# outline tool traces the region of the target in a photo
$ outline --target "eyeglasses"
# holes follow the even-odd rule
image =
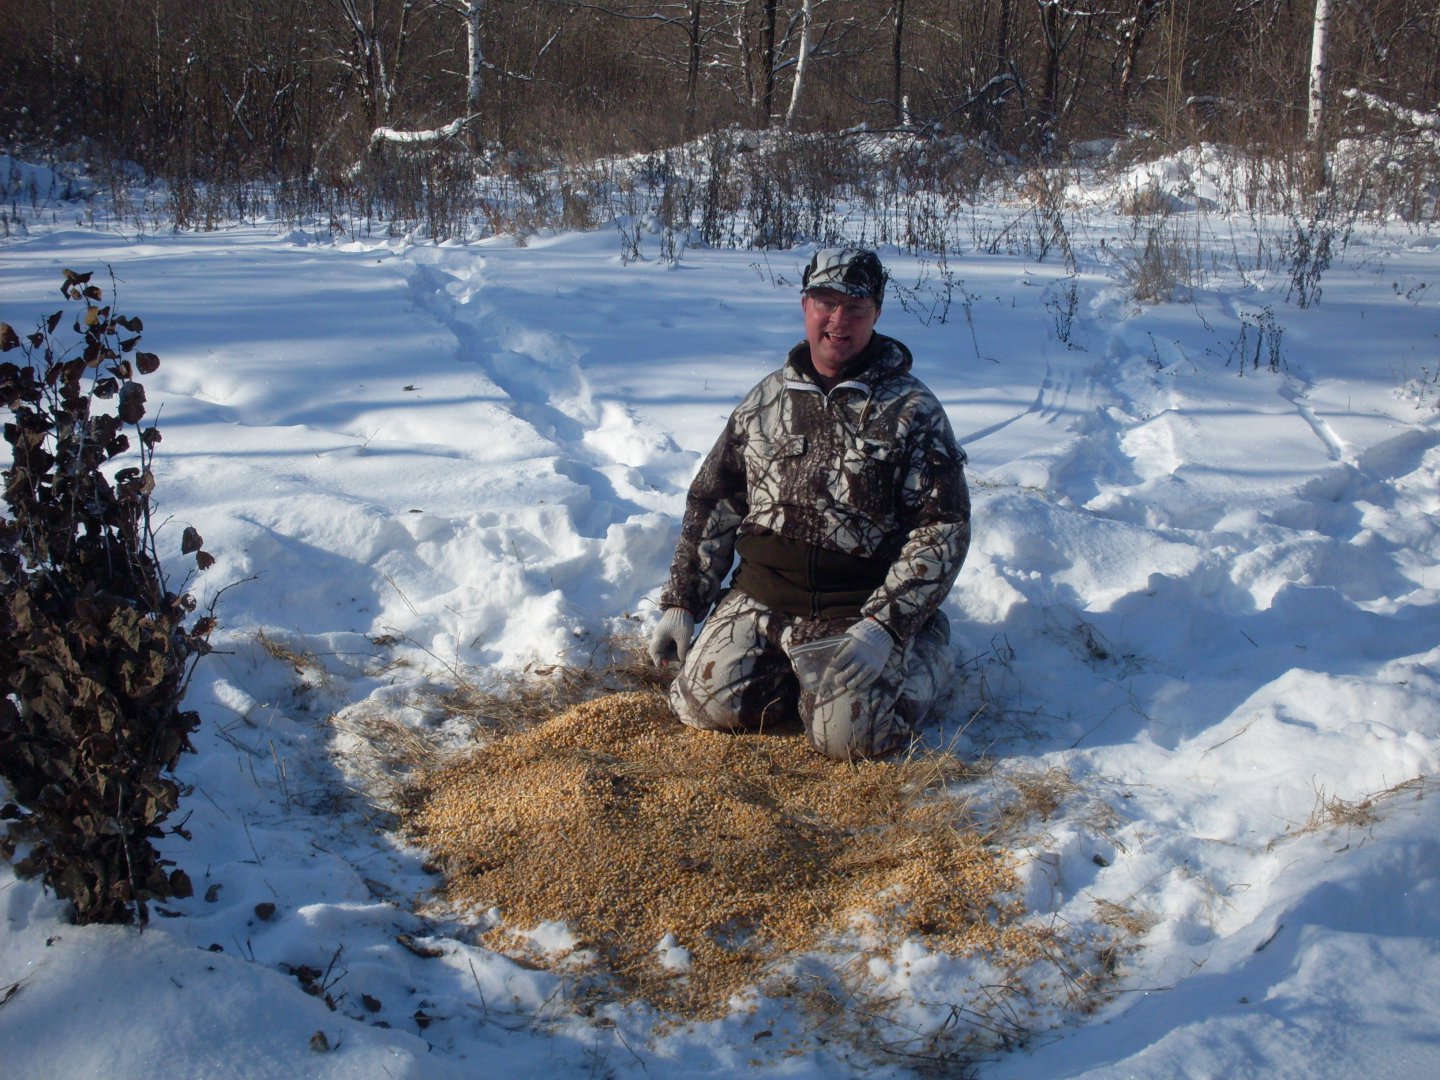
[[[827,316],[832,315],[838,310],[843,309],[845,316],[854,319],[863,319],[872,316],[877,309],[873,301],[854,299],[843,299],[811,294],[808,299],[820,313]]]

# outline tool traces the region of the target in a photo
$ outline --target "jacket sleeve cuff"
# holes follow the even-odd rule
[[[892,645],[899,645],[904,644],[892,628],[874,616],[867,616],[862,622],[869,630],[869,624],[872,624],[884,633]],[[875,635],[867,634],[872,637]]]

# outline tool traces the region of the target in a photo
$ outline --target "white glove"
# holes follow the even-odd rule
[[[667,607],[653,631],[649,646],[649,654],[658,667],[671,659],[683,662],[688,652],[694,630],[695,620],[687,609],[676,607]]]
[[[831,680],[841,689],[852,692],[862,689],[874,681],[882,671],[894,645],[894,640],[886,629],[873,618],[865,618],[851,626],[846,633],[848,640],[840,648],[831,664],[827,680]]]

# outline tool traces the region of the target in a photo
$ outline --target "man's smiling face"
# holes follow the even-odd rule
[[[837,290],[819,289],[802,297],[806,334],[812,361],[818,373],[828,377],[835,377],[847,363],[862,352],[870,342],[880,310],[873,299],[850,297]]]

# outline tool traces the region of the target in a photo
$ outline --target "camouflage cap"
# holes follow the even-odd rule
[[[806,293],[823,289],[833,290],[855,298],[872,298],[878,304],[882,302],[888,275],[875,253],[865,249],[830,248],[817,251],[804,271],[802,278],[802,291]]]

